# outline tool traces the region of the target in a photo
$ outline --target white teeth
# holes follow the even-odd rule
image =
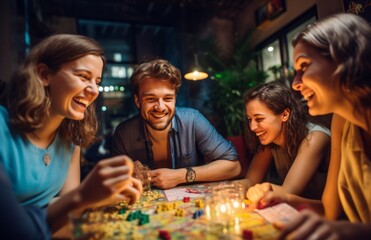
[[[89,102],[90,101],[78,98],[75,98],[74,100],[86,106],[88,106]]]
[[[311,92],[311,93],[304,96],[303,96],[305,100],[309,100],[314,94],[314,92]]]
[[[266,131],[262,132],[256,133],[256,137],[257,135],[258,137],[266,133]]]

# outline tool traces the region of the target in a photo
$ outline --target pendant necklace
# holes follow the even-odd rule
[[[43,161],[46,167],[47,166],[51,163],[51,160],[52,162],[51,156],[48,151],[48,149],[46,149],[46,152],[43,156]]]
[[[52,160],[51,155],[49,152],[49,147],[45,149],[37,147],[36,145],[35,147],[39,153],[40,154],[41,152],[42,156],[42,161],[44,162],[45,166],[51,165],[50,164]]]
[[[51,154],[49,153],[49,149],[52,144],[51,144],[46,148],[42,148],[38,147],[34,144],[33,144],[35,148],[39,151],[38,152],[42,154],[42,161],[44,162],[45,166],[49,166],[51,164],[52,160]]]

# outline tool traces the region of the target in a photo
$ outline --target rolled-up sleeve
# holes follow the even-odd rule
[[[194,126],[195,128],[195,136],[199,151],[210,161],[219,160],[238,160],[239,156],[233,144],[222,136],[217,131],[212,125],[198,110],[195,116]]]

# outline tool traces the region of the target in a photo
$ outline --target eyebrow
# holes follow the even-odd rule
[[[299,54],[296,58],[294,62],[295,63],[297,63],[300,58],[308,58],[308,56],[304,54]]]
[[[255,114],[251,117],[255,117],[266,116],[264,114],[258,113],[256,114]],[[247,114],[246,117],[249,117]]]
[[[144,92],[143,97],[146,96],[158,96],[156,94],[152,93],[145,93]],[[164,97],[167,97],[172,96],[173,97],[177,95],[175,94],[165,94]]]
[[[92,70],[91,72],[90,70],[83,68],[74,68],[73,71],[78,73],[79,72],[83,72],[87,73],[91,76],[93,76]],[[102,81],[103,77],[101,76],[103,75],[96,77],[96,79]]]

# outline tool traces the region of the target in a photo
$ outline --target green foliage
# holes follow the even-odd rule
[[[255,53],[250,47],[249,40],[252,32],[248,32],[242,39],[236,39],[233,51],[225,56],[218,55],[219,49],[213,37],[205,40],[201,40],[200,46],[203,51],[203,58],[205,61],[205,65],[209,66],[209,71],[211,82],[209,99],[206,103],[221,118],[222,126],[219,127],[224,129],[227,136],[234,136],[243,134],[245,122],[245,108],[243,98],[243,93],[249,89],[264,82],[268,75],[266,72],[258,70],[255,60]]]

